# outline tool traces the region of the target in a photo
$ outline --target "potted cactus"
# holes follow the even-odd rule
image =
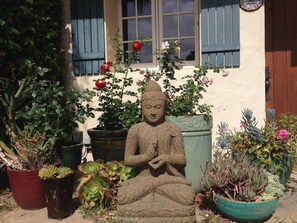
[[[220,151],[217,151],[212,162],[208,162],[202,170],[203,174],[200,180],[203,193],[205,196],[213,201],[218,212],[231,220],[238,222],[261,222],[270,218],[275,210],[278,202],[278,197],[282,195],[285,187],[280,183],[277,175],[273,175],[251,162],[248,156],[242,153],[234,154],[228,152],[224,154]]]
[[[54,165],[45,165],[39,170],[38,175],[40,178],[45,192],[46,200],[46,204],[49,218],[58,219],[62,219],[70,215],[71,215],[73,209],[72,203],[72,199],[74,184],[74,175],[72,170],[68,167],[58,167]]]

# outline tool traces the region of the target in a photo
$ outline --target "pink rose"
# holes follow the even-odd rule
[[[279,130],[275,133],[283,139],[286,139],[288,135],[288,134],[287,130],[283,129]]]

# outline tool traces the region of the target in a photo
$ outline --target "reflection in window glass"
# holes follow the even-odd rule
[[[194,0],[179,0],[180,2],[180,12],[190,12],[194,11]]]
[[[190,60],[195,60],[195,43],[194,38],[190,38],[192,39],[184,39],[180,40],[181,44],[181,49],[180,56],[182,59],[183,60],[189,61]]]
[[[178,36],[178,32],[177,17],[176,15],[172,16],[163,16],[163,37],[165,38],[176,37]]]
[[[177,12],[177,1],[175,0],[162,0],[162,3],[163,13],[170,13]]]
[[[133,0],[122,0],[122,16],[125,17],[135,16],[135,1]]]
[[[123,39],[124,41],[136,38],[136,23],[135,19],[129,19],[127,20],[123,20]]]
[[[146,18],[144,19],[139,19],[138,22],[138,32],[139,36],[147,37],[151,37],[152,35],[152,29],[149,27],[153,27],[152,26],[151,18]]]
[[[194,14],[183,14],[185,15],[180,15],[180,35],[183,36],[193,36],[194,34]]]
[[[149,15],[151,15],[151,0],[138,0],[137,6],[138,10],[137,9],[138,13],[138,16]]]
[[[141,51],[140,52],[140,62],[143,63],[151,63],[153,62],[153,58],[152,51],[153,53],[152,46],[151,42],[145,42],[143,46]]]

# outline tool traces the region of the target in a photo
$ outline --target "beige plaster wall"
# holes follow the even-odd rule
[[[223,77],[222,73],[208,75],[214,79],[214,83],[209,87],[204,99],[208,103],[214,105],[213,110],[213,118],[214,122],[213,135],[213,142],[216,137],[217,124],[223,121],[227,122],[232,129],[234,127],[239,128],[240,124],[241,111],[245,108],[251,108],[261,124],[263,120],[265,112],[265,72],[264,25],[264,7],[262,6],[259,10],[252,12],[246,12],[240,9],[240,68],[228,69],[230,73],[227,77]],[[107,53],[106,58],[110,59],[110,43],[112,37],[118,28],[117,23],[117,0],[105,0],[106,51]],[[81,88],[93,88],[96,77],[72,77],[75,86]],[[85,132],[83,141],[88,142],[89,138],[85,131],[97,125],[96,119],[89,119],[86,123],[79,126]],[[180,71],[180,75],[191,72],[193,67],[187,67]],[[136,80],[141,79],[140,75],[134,75]],[[98,103],[95,98],[94,107]]]

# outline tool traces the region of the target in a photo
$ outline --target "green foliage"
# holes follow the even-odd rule
[[[241,125],[243,129],[233,132],[228,129],[227,123],[221,123],[219,127],[218,147],[225,149],[247,153],[253,161],[260,164],[268,171],[277,174],[287,166],[287,157],[295,158],[296,154],[297,142],[296,131],[297,127],[296,116],[292,114],[282,114],[279,120],[280,126],[274,118],[275,113],[272,109],[267,111],[267,121],[263,127],[259,128],[257,126],[257,121],[250,109],[245,109],[242,113]]]
[[[59,46],[60,42],[60,20],[58,11],[61,10],[60,1],[53,1],[49,2],[45,0],[16,0],[12,1],[8,0],[2,0],[0,7],[0,12],[1,16],[0,21],[0,33],[5,34],[0,36],[0,62],[1,66],[0,71],[2,77],[10,77],[12,70],[17,80],[21,80],[28,76],[33,77],[37,77],[38,70],[48,68],[49,72],[44,78],[53,80],[57,80],[61,78],[61,71],[62,51]]]
[[[63,178],[72,174],[73,174],[73,171],[68,167],[59,167],[52,165],[45,165],[39,170],[38,175],[40,178],[46,180],[44,179],[57,178]]]
[[[221,195],[230,199],[240,201],[253,201],[257,200],[259,196],[263,193],[268,182],[267,177],[264,172],[262,168],[252,163],[248,157],[244,154],[232,154],[230,153],[222,154],[222,151],[216,151],[214,158],[212,162],[208,162],[202,170],[203,171],[203,175],[200,180],[201,185],[204,192],[209,196],[217,195]]]
[[[95,93],[87,89],[84,91],[73,89],[68,93],[66,93],[65,89],[60,82],[54,82],[46,80],[42,80],[34,82],[35,89],[31,92],[32,99],[32,103],[26,106],[24,110],[17,113],[18,116],[25,120],[26,126],[31,129],[36,129],[40,132],[45,132],[47,137],[52,139],[57,144],[62,144],[75,130],[78,125],[77,122],[84,123],[87,117],[94,117],[93,108],[89,105]]]
[[[130,91],[128,88],[133,84],[133,78],[128,76],[129,72],[133,72],[131,65],[139,60],[139,52],[131,50],[125,51],[123,49],[123,44],[120,43],[120,36],[117,34],[114,40],[113,45],[115,60],[113,63],[107,62],[101,66],[100,74],[104,77],[95,81],[101,80],[106,85],[101,87],[96,87],[99,102],[97,110],[102,113],[98,119],[99,123],[98,127],[106,129],[118,129],[122,128],[127,129],[132,125],[140,121],[139,100],[136,92]]]
[[[74,124],[65,119],[63,125],[60,122],[59,125],[65,128],[55,133],[56,129],[53,128],[58,127],[56,121],[63,121],[57,118],[63,117],[68,114],[72,121],[81,118],[77,116],[74,117],[69,115],[74,113],[64,112],[66,95],[59,95],[63,91],[61,82],[64,72],[62,68],[63,59],[63,50],[60,47],[60,13],[56,13],[61,9],[60,1],[45,1],[45,0],[3,0],[0,5],[0,32],[6,35],[0,35],[0,135],[2,144],[1,150],[3,159],[5,159],[8,164],[15,164],[12,161],[18,156],[22,164],[28,160],[33,159],[32,164],[25,164],[25,168],[30,168],[39,165],[50,157],[53,157],[52,143],[67,136]],[[35,150],[30,149],[22,151],[22,153],[18,150],[24,146],[32,146],[32,143],[24,143],[24,136],[34,139],[43,137],[46,145],[50,145],[51,149],[43,150],[37,148]],[[18,145],[21,141],[24,144],[21,146]],[[28,154],[23,153],[24,151],[28,151]],[[12,151],[14,154],[9,153]]]
[[[79,180],[79,185],[77,186],[75,194],[79,199],[84,209],[93,209],[98,207],[102,209],[108,207],[113,203],[115,203],[115,199],[119,183],[128,179],[134,177],[134,173],[133,169],[124,165],[123,162],[115,161],[110,161],[105,163],[101,160],[96,161],[90,161],[83,164],[79,165],[78,169],[84,174]]]

